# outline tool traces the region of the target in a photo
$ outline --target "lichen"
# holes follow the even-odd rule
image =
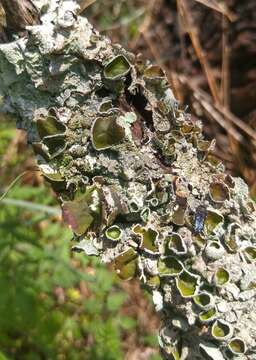
[[[139,59],[94,30],[87,19],[76,15],[77,7],[74,1],[52,1],[42,11],[42,24],[30,27],[28,37],[0,47],[0,71],[1,93],[19,117],[18,125],[26,129],[44,176],[58,194],[65,220],[72,229],[77,243],[72,249],[98,256],[105,262],[112,262],[118,275],[125,280],[137,277],[152,294],[157,310],[163,314],[163,326],[158,336],[163,357],[167,359],[231,359],[239,353],[239,359],[256,359],[256,313],[255,308],[256,282],[255,259],[256,225],[255,206],[248,196],[248,188],[242,180],[226,175],[224,167],[212,154],[214,143],[206,141],[203,136],[201,123],[179,108],[163,70]]]

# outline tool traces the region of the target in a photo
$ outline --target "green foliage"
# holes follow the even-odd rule
[[[151,356],[149,360],[162,360],[162,358],[159,354],[155,354]]]
[[[8,124],[9,123],[5,121],[1,121],[4,119],[0,116],[0,136],[1,140],[0,145],[0,153],[2,153],[5,151],[6,147],[13,137],[15,133],[15,128],[14,123]]]
[[[140,0],[132,1],[120,0],[116,1],[110,0],[97,0],[92,6],[87,9],[86,15],[95,20],[100,31],[114,32],[118,31],[123,33],[120,37],[124,43],[128,43],[131,40],[135,38],[139,33],[139,27],[143,21],[144,17],[146,13],[145,3]],[[104,12],[101,11],[104,6]]]
[[[136,326],[136,321],[128,317],[123,319],[119,311],[128,296],[119,289],[116,277],[95,259],[90,259],[81,254],[74,255],[70,254],[70,246],[71,232],[57,219],[38,211],[34,213],[27,209],[4,204],[0,209],[0,286],[1,290],[0,301],[0,347],[4,354],[0,353],[0,359],[16,359],[23,360],[50,359],[71,360],[90,359],[122,360],[123,356],[121,345],[121,337],[126,329],[130,329]],[[47,188],[41,187],[17,186],[7,195],[12,198],[26,200],[49,206],[55,205]],[[88,294],[84,295],[81,289],[81,281],[87,289]]]

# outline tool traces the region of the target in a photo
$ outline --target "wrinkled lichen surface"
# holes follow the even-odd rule
[[[163,316],[163,326],[158,334],[163,359],[207,359],[256,359],[256,313],[255,309],[256,281],[256,229],[255,206],[249,197],[247,185],[240,179],[226,175],[223,165],[211,154],[215,143],[203,139],[200,121],[196,121],[180,108],[161,69],[128,52],[94,30],[87,19],[76,15],[79,7],[72,1],[38,1],[34,3],[41,9],[42,25],[30,27],[28,37],[0,46],[0,77],[3,108],[16,114],[18,127],[26,129],[43,175],[57,193],[63,210],[63,216],[74,232],[74,250],[98,256],[106,263],[112,262],[120,278],[126,280],[137,277],[152,294],[156,308]]]

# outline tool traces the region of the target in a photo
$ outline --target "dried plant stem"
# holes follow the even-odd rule
[[[188,4],[185,0],[177,0],[178,8],[180,12],[184,22],[184,26],[187,30],[198,58],[207,78],[208,84],[214,100],[216,103],[220,103],[219,92],[218,87],[211,68],[206,57],[203,49],[200,42],[198,34],[198,30],[192,19]]]

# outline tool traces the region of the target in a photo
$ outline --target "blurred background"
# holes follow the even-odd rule
[[[157,330],[160,322],[154,312],[150,297],[140,288],[137,282],[120,282],[111,270],[100,264],[98,260],[71,253],[72,234],[62,223],[59,209],[55,196],[39,174],[32,171],[35,165],[32,152],[26,145],[25,133],[16,129],[12,119],[0,117],[0,194],[4,192],[16,177],[28,170],[11,189],[0,205],[0,360],[160,360],[157,349]],[[99,30],[132,51],[162,66],[166,72],[172,88],[182,107],[203,121],[206,138],[216,138],[215,156],[224,162],[230,174],[243,177],[249,185],[252,197],[256,199],[256,39],[256,9],[255,0],[128,0],[97,0],[84,13]]]

